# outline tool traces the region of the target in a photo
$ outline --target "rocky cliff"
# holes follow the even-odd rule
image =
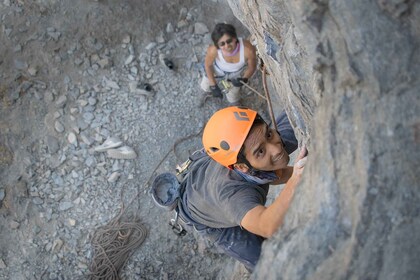
[[[420,132],[419,103],[420,81],[420,2],[411,0],[342,1],[338,0],[284,1],[264,0],[258,1],[228,1],[236,17],[255,35],[259,52],[267,67],[273,87],[284,104],[300,141],[307,144],[310,151],[303,182],[299,187],[284,225],[274,238],[265,243],[262,258],[253,277],[257,279],[420,279],[420,199],[419,184]]]

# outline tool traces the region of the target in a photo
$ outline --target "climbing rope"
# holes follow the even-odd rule
[[[273,126],[276,130],[277,132],[277,128],[273,110],[272,105],[271,98],[268,89],[266,79],[267,72],[265,70],[265,65],[263,65],[262,68],[262,75],[263,85],[266,97],[267,104],[269,109],[270,116],[272,120],[272,124]]]
[[[132,222],[124,222],[120,221],[123,210],[119,215],[111,220],[108,224],[98,228],[95,232],[91,241],[93,249],[93,258],[90,267],[90,279],[101,279],[120,280],[119,273],[121,269],[125,264],[132,252],[142,244],[147,235],[147,228],[136,219]]]

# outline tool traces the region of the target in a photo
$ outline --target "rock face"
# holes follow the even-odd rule
[[[253,277],[257,279],[420,279],[420,196],[419,187],[420,131],[419,104],[420,80],[420,2],[410,0],[346,1],[331,0],[293,1],[238,1],[228,0],[229,4],[237,17],[256,35],[257,48],[267,67],[273,86],[283,102],[300,141],[308,145],[310,153],[303,180],[297,191],[284,225],[274,238],[265,243],[262,257]]]

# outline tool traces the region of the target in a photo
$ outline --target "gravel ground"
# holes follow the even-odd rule
[[[113,1],[5,0],[0,3],[1,26],[0,41],[0,75],[2,82],[0,89],[0,215],[0,279],[68,279],[87,278],[92,256],[91,237],[97,228],[106,224],[119,213],[125,202],[126,213],[135,213],[148,230],[148,235],[143,244],[133,251],[122,272],[123,279],[243,279],[248,277],[241,265],[222,255],[191,234],[181,238],[172,233],[168,224],[172,214],[155,207],[148,193],[150,180],[158,173],[174,171],[175,165],[186,159],[189,153],[200,147],[200,132],[209,116],[216,110],[227,105],[224,101],[210,99],[200,108],[202,93],[199,86],[201,64],[210,40],[209,33],[215,22],[224,21],[234,23],[242,34],[246,32],[223,1],[146,1]],[[135,159],[117,159],[104,152],[98,152],[94,149],[110,137],[117,137],[136,152]],[[244,90],[243,104],[256,109],[265,108],[263,101],[250,91]],[[175,69],[171,70],[160,62],[163,55],[174,61]],[[250,84],[261,90],[258,75]],[[151,91],[142,90],[144,82],[152,87]]]

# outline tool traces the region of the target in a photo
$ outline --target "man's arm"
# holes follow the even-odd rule
[[[296,160],[296,162],[293,168],[293,173],[280,194],[270,206],[266,207],[261,205],[255,207],[246,213],[241,222],[241,226],[253,233],[268,238],[272,236],[283,223],[283,221],[289,207],[296,187],[300,181],[306,160],[305,153],[306,155],[306,148],[302,148]]]
[[[207,77],[209,79],[210,83],[211,87],[212,86],[216,85],[216,81],[214,75],[214,68],[213,64],[217,56],[217,49],[215,46],[211,45],[210,45],[207,50],[207,51],[204,64]]]
[[[246,78],[249,79],[254,73],[256,69],[257,63],[256,54],[256,50],[254,46],[247,40],[243,40],[244,46],[244,53],[247,65],[246,71],[244,73],[242,77],[242,78]]]

